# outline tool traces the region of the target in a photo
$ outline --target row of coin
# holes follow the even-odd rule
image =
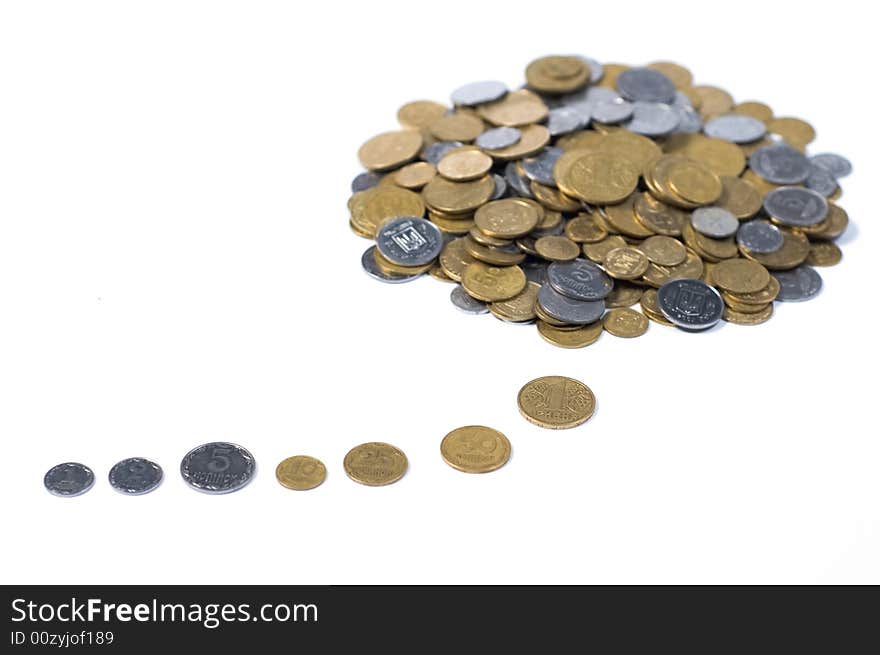
[[[595,408],[595,397],[589,388],[577,380],[560,376],[544,376],[522,386],[517,398],[520,413],[531,423],[548,429],[564,429],[583,424],[592,416]],[[239,445],[226,442],[213,442],[198,446],[185,455],[180,466],[181,477],[190,487],[206,493],[219,494],[234,492],[248,485],[256,471],[255,459],[248,450]],[[472,425],[454,429],[443,438],[440,449],[443,460],[457,470],[469,473],[487,473],[504,466],[510,457],[511,445],[505,434],[488,427]],[[368,486],[384,486],[400,480],[408,468],[407,456],[398,448],[383,442],[368,442],[355,447],[348,452],[343,461],[344,470],[350,479]],[[112,467],[109,474],[110,486],[127,495],[141,495],[157,489],[163,480],[163,469],[156,463],[144,458],[137,457],[123,460]],[[314,457],[299,455],[284,459],[276,468],[276,479],[287,489],[310,490],[322,484],[328,474],[325,465]],[[54,466],[44,475],[44,485],[49,492],[62,497],[79,496],[93,487],[95,480],[94,472],[82,463],[68,462]]]
[[[822,280],[812,266],[835,265],[842,256],[834,241],[848,226],[847,213],[833,201],[842,195],[838,181],[852,170],[847,159],[828,153],[807,157],[804,152],[816,131],[800,118],[776,117],[767,105],[752,101],[734,105],[731,95],[716,87],[693,85],[689,71],[664,61],[640,68],[601,64],[586,57],[553,57],[537,59],[526,70],[527,88],[510,92],[501,82],[476,82],[452,92],[453,108],[431,101],[408,102],[397,113],[403,130],[381,134],[363,144],[358,155],[367,171],[355,177],[349,202],[351,228],[357,235],[377,240],[362,256],[362,266],[373,278],[390,283],[408,282],[427,273],[438,280],[460,283],[451,294],[452,303],[467,313],[489,313],[509,323],[536,323],[540,335],[557,346],[578,347],[592,343],[605,331],[630,338],[646,332],[648,320],[689,329],[709,328],[720,320],[753,326],[771,317],[774,301],[806,300],[818,294]]]

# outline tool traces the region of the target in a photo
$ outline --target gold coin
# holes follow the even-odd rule
[[[667,76],[678,89],[689,88],[694,80],[691,71],[677,63],[665,61],[659,61],[648,64],[647,68],[649,68],[660,72]]]
[[[810,143],[815,139],[816,135],[815,129],[808,123],[799,118],[789,117],[778,117],[767,122],[767,128],[769,132],[780,136],[792,145],[799,145],[803,146]]]
[[[526,285],[527,280],[522,270],[517,266],[496,267],[478,261],[468,266],[464,271],[461,282],[463,287],[468,294],[477,299],[486,302],[493,302],[507,300],[522,292]]]
[[[635,212],[635,203],[640,194],[633,194],[620,203],[599,208],[598,215],[605,220],[606,224],[615,231],[628,237],[637,239],[646,238],[653,235],[652,231],[643,225],[637,218]]]
[[[357,236],[371,240],[375,238],[375,234],[363,230],[359,227],[351,220],[349,220],[349,227]]]
[[[721,260],[734,258],[738,256],[739,252],[739,248],[733,237],[721,239],[717,239],[709,237],[698,232],[692,227],[691,223],[687,223],[683,226],[682,235],[686,245],[699,254],[704,260],[716,262]]]
[[[492,158],[480,150],[460,148],[447,153],[437,164],[437,172],[450,180],[461,182],[468,181],[483,177],[492,168]]]
[[[505,320],[518,323],[523,322],[530,321],[536,318],[536,310],[537,298],[541,285],[535,282],[528,281],[522,292],[507,300],[492,302],[489,306],[490,311],[495,315]]]
[[[769,270],[786,270],[794,268],[804,262],[810,253],[810,243],[806,236],[799,232],[781,229],[784,239],[782,247],[773,253],[763,254],[748,252],[743,253],[746,257],[759,263]]]
[[[719,287],[732,293],[755,293],[765,288],[769,283],[770,276],[766,268],[756,262],[746,259],[736,258],[738,259],[728,259],[720,262],[714,267],[712,275],[714,283]]]
[[[447,113],[448,109],[445,105],[433,101],[423,100],[408,102],[398,110],[397,117],[399,123],[406,128],[422,130],[429,128],[436,121]]]
[[[832,266],[838,264],[842,258],[842,253],[839,247],[835,243],[827,241],[812,243],[810,247],[810,251],[806,259],[806,263],[813,266]]]
[[[553,230],[562,224],[563,217],[562,212],[545,208],[535,201],[525,197],[523,200],[529,201],[541,217],[535,229],[542,230]]]
[[[739,146],[730,142],[700,134],[691,134],[679,133],[668,137],[663,145],[666,153],[686,156],[703,164],[719,176],[738,176],[746,166],[746,160],[742,150]]]
[[[625,281],[616,281],[611,292],[605,299],[606,308],[610,309],[628,307],[637,303],[640,299],[644,290],[643,288],[633,283]]]
[[[438,139],[444,141],[459,141],[463,143],[468,143],[476,139],[484,130],[484,125],[480,118],[470,113],[463,111],[459,111],[455,113],[445,115],[434,121],[429,128],[431,134]]]
[[[370,139],[361,146],[358,152],[358,157],[364,168],[374,171],[381,171],[396,168],[412,160],[418,155],[423,143],[423,139],[421,133],[415,130],[401,130],[380,134]]]
[[[281,485],[291,490],[310,490],[322,484],[326,477],[326,466],[319,460],[309,456],[300,455],[290,457],[279,463],[276,469],[276,478]]]
[[[532,180],[530,183],[530,189],[536,200],[543,206],[551,211],[566,212],[575,212],[582,208],[582,204],[577,200],[569,197],[556,188],[544,185]]]
[[[679,158],[670,163],[668,173],[669,184],[673,192],[679,195],[689,202],[700,205],[707,205],[716,201],[722,193],[722,186],[720,178],[707,167],[694,160]]]
[[[549,94],[560,94],[572,92],[584,87],[589,82],[591,72],[588,64],[580,58],[571,56],[545,56],[531,62],[527,67],[525,73],[526,80],[529,87],[539,92]]]
[[[471,238],[480,245],[499,247],[506,247],[512,244],[510,239],[497,238],[486,234],[479,229],[475,223],[468,233]]]
[[[521,134],[521,138],[517,143],[502,149],[490,150],[484,151],[498,161],[514,160],[533,155],[543,149],[550,139],[550,132],[544,125],[528,125],[520,128]]]
[[[398,169],[394,174],[394,180],[396,184],[407,189],[420,189],[424,186],[436,175],[437,171],[434,165],[427,162],[415,162]]]
[[[655,198],[648,191],[636,195],[633,207],[636,220],[647,229],[661,235],[672,237],[677,237],[681,235],[681,228],[689,219],[688,214],[679,208],[666,204]]]
[[[566,152],[577,150],[598,150],[600,146],[606,139],[606,135],[600,132],[584,130],[566,135],[559,138],[555,145]]]
[[[651,262],[662,265],[671,266],[675,266],[683,263],[686,259],[687,250],[681,242],[669,236],[656,235],[648,238],[639,245],[639,249],[644,253]]]
[[[592,391],[584,384],[572,378],[561,376],[548,376],[535,379],[523,386],[519,392],[517,400],[520,413],[530,422],[541,427],[552,429],[563,429],[575,427],[584,423],[593,415],[595,408],[595,397]]]
[[[658,288],[670,280],[679,278],[696,279],[700,279],[703,273],[704,267],[702,259],[694,252],[688,251],[686,261],[678,266],[670,267],[650,263],[642,278],[644,282]]]
[[[725,321],[739,325],[757,325],[766,322],[772,316],[773,310],[772,303],[767,305],[761,311],[752,313],[746,313],[737,311],[729,307],[724,308],[722,316]]]
[[[727,112],[733,107],[733,98],[728,92],[720,88],[708,85],[698,85],[692,87],[694,92],[700,97],[701,101],[700,113],[704,120]]]
[[[619,156],[630,161],[638,171],[642,170],[652,161],[661,156],[662,150],[651,138],[625,130],[621,130],[609,134],[600,144],[599,150]]]
[[[570,261],[576,259],[580,253],[580,247],[576,243],[564,236],[545,236],[535,240],[535,251],[542,257],[551,261]]]
[[[439,281],[446,282],[455,283],[456,281],[449,277],[443,270],[439,263],[435,263],[430,270],[429,268],[428,274],[433,278]]]
[[[484,204],[477,210],[474,217],[476,226],[486,235],[502,239],[513,239],[528,234],[537,226],[539,219],[539,214],[533,205],[518,198],[506,198]]]
[[[466,473],[487,473],[498,469],[506,464],[511,454],[511,444],[504,434],[491,428],[472,425],[455,429],[446,435],[442,441],[440,447],[441,454],[445,462],[453,468]]]
[[[583,243],[583,251],[586,257],[592,261],[601,264],[608,252],[616,248],[627,247],[626,241],[619,235],[611,235],[604,240],[594,243]]]
[[[569,196],[573,196],[592,204],[615,204],[623,201],[635,190],[639,177],[638,169],[628,160],[603,153],[589,153],[577,159],[567,170],[564,180],[557,180],[560,189]]]
[[[605,314],[603,321],[603,326],[605,330],[615,336],[627,338],[634,338],[642,335],[648,330],[648,319],[644,314],[635,310],[628,308],[612,309]]]
[[[508,93],[505,97],[499,100],[482,105],[478,109],[479,115],[490,123],[498,126],[521,127],[540,122],[547,117],[549,110],[547,106],[539,96],[527,89],[519,89]]]
[[[833,202],[828,202],[828,213],[825,219],[819,224],[815,226],[809,226],[809,229],[800,228],[802,232],[808,233],[811,239],[826,240],[835,239],[841,235],[845,230],[848,224],[849,220],[847,213],[840,206]]]
[[[741,293],[735,294],[722,289],[722,297],[727,301],[730,299],[736,303],[762,306],[775,300],[780,290],[780,285],[776,278],[771,275],[767,286],[757,292],[751,293]]]
[[[390,444],[379,442],[368,442],[355,447],[348,452],[344,459],[344,469],[349,478],[356,482],[369,486],[382,486],[394,483],[402,478],[406,472],[408,465],[407,458],[403,452]]]
[[[649,265],[648,257],[641,250],[631,247],[615,248],[607,253],[603,262],[603,267],[608,275],[616,279],[631,280],[639,278],[645,273]]]
[[[654,288],[645,290],[640,299],[640,306],[645,315],[650,319],[660,324],[668,326],[674,326],[674,324],[665,317],[660,310],[657,298],[657,292]]]
[[[731,113],[749,116],[765,123],[769,122],[773,117],[773,112],[771,108],[764,103],[755,101],[746,101],[736,105],[731,109]]]
[[[521,263],[525,258],[526,253],[515,247],[502,247],[485,246],[478,243],[469,236],[465,238],[464,245],[465,251],[477,260],[492,266],[511,266]]]
[[[441,212],[453,214],[469,212],[475,210],[489,200],[495,189],[494,179],[490,174],[476,180],[465,182],[454,182],[439,176],[434,177],[423,189],[422,194],[425,202],[430,207]]]
[[[540,336],[549,343],[558,347],[569,349],[583,348],[593,344],[599,339],[603,331],[603,325],[601,319],[585,326],[555,325],[541,318],[537,323],[537,328]]]
[[[448,215],[432,210],[428,210],[428,219],[438,227],[442,232],[458,236],[468,234],[470,230],[474,225],[472,214],[466,214]]]
[[[762,207],[763,197],[759,190],[751,183],[741,178],[732,176],[721,176],[722,190],[721,196],[715,201],[716,205],[728,210],[739,219],[747,219],[758,213]]]
[[[603,226],[599,225],[593,216],[583,213],[579,213],[564,226],[564,233],[568,238],[577,243],[595,243],[603,240],[608,236],[608,232]]]
[[[439,257],[438,261],[444,272],[449,277],[456,282],[460,282],[464,271],[467,267],[477,261],[464,248],[465,242],[465,238],[459,238],[451,241],[445,245]]]
[[[425,209],[425,204],[420,195],[392,184],[391,186],[375,187],[359,194],[357,200],[351,205],[351,220],[362,232],[369,233],[374,239],[379,228],[386,222],[392,219],[402,217],[420,217],[424,215]]]

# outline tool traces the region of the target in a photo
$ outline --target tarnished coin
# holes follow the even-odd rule
[[[553,262],[547,269],[547,278],[550,285],[558,292],[570,298],[586,301],[602,300],[608,296],[614,287],[613,281],[599,266],[582,258],[577,258],[568,262]]]
[[[522,134],[520,130],[514,127],[507,127],[503,126],[487,130],[478,136],[475,142],[477,146],[484,149],[493,150],[505,148],[512,146],[520,141]]]
[[[562,429],[573,428],[586,422],[594,413],[596,404],[593,392],[584,384],[572,378],[561,376],[544,376],[531,381],[522,387],[518,394],[517,401],[520,413],[530,422],[540,427],[552,429]]]
[[[377,135],[362,145],[358,153],[361,164],[367,169],[373,171],[380,171],[392,169],[407,163],[416,157],[423,144],[423,138],[420,132],[416,130],[401,130]]]
[[[421,218],[411,217],[406,217],[391,220],[381,227],[377,236],[377,247],[382,256],[394,263],[404,266],[419,266],[428,264],[438,257],[444,245],[444,239],[438,227],[429,221]]]
[[[691,218],[691,223],[694,229],[707,236],[718,239],[722,239],[735,235],[739,227],[739,220],[729,211],[721,207],[713,206],[696,208],[692,213]]]
[[[316,488],[324,482],[327,473],[325,465],[319,460],[313,457],[304,455],[298,455],[289,457],[280,462],[276,468],[276,478],[281,485],[292,490],[308,490]]]
[[[832,266],[838,264],[842,258],[842,251],[834,242],[826,241],[811,243],[810,252],[805,262],[812,266]]]
[[[574,161],[567,169],[564,178],[556,180],[559,188],[567,194],[594,204],[612,204],[620,202],[629,196],[638,184],[639,172],[629,159],[599,152],[588,152]]]
[[[776,226],[765,220],[752,220],[741,225],[737,231],[736,238],[738,245],[742,248],[753,253],[767,254],[775,252],[781,248],[784,242],[783,234]]]
[[[441,159],[437,166],[437,172],[449,180],[463,182],[481,178],[488,173],[492,166],[492,158],[480,150],[474,149],[460,149],[448,153]]]
[[[605,315],[603,321],[603,326],[606,331],[615,336],[626,338],[634,338],[642,335],[648,330],[648,320],[646,316],[640,312],[629,308],[616,308],[608,311]]]
[[[534,60],[527,67],[525,73],[527,84],[533,89],[542,93],[551,94],[563,94],[572,92],[585,86],[590,80],[590,69],[588,63],[580,57],[551,55]]]
[[[525,288],[517,295],[507,300],[494,302],[489,305],[489,311],[496,317],[508,322],[521,323],[532,322],[536,317],[536,308],[537,298],[541,283],[528,280]]]
[[[492,302],[506,300],[515,296],[524,290],[527,281],[524,272],[517,266],[506,266],[502,267],[492,266],[482,262],[475,262],[467,267],[463,273],[461,283],[466,292],[473,297],[484,302]]]
[[[196,447],[185,455],[181,462],[180,469],[181,475],[186,483],[196,490],[212,494],[222,494],[237,491],[249,483],[255,474],[256,468],[255,460],[249,451],[238,445],[227,442],[212,442]]]
[[[781,271],[775,271],[771,274],[779,282],[780,290],[776,300],[787,302],[797,302],[809,300],[818,294],[822,287],[822,278],[812,267],[805,265],[801,265],[791,270]]]
[[[93,486],[95,478],[91,468],[79,463],[69,462],[55,465],[44,475],[44,485],[48,491],[54,495],[64,497],[71,497],[80,495],[88,491]]]
[[[770,280],[769,273],[763,265],[752,260],[739,258],[732,258],[717,263],[712,270],[712,280],[715,285],[734,294],[747,293],[755,293],[766,287]]]
[[[648,238],[639,245],[638,249],[646,255],[649,261],[655,264],[666,266],[676,266],[683,263],[686,259],[687,253],[686,247],[679,241],[669,236],[656,235]]]
[[[163,479],[163,469],[153,461],[139,457],[135,457],[122,460],[113,466],[109,473],[109,481],[111,486],[118,491],[127,495],[140,495],[148,493],[156,489],[161,483]]]
[[[815,191],[801,187],[781,187],[768,193],[764,199],[764,210],[777,222],[786,226],[800,227],[816,225],[822,222],[827,216],[829,207],[825,198]]]
[[[749,167],[761,177],[771,183],[783,185],[797,184],[806,181],[810,171],[810,163],[804,154],[786,144],[775,144],[760,148],[751,154],[749,158]]]
[[[382,486],[394,483],[401,479],[406,472],[408,465],[408,460],[403,452],[390,444],[379,442],[368,442],[355,447],[348,452],[343,461],[345,471],[349,478],[356,482],[368,486]]]
[[[467,84],[457,88],[452,92],[451,97],[453,104],[460,106],[472,106],[485,103],[492,102],[501,98],[508,92],[508,88],[503,82],[495,81],[481,81]]]
[[[546,259],[556,262],[560,262],[571,261],[577,258],[581,251],[577,243],[576,243],[564,236],[553,235],[549,236],[543,236],[536,240],[535,245],[535,252]]]
[[[422,276],[421,272],[407,275],[383,270],[378,266],[375,254],[377,249],[376,246],[370,246],[363,254],[361,260],[362,267],[367,274],[371,277],[382,282],[394,284],[408,282],[416,279]]]
[[[848,175],[852,172],[852,165],[847,159],[837,154],[831,153],[822,153],[811,156],[809,159],[812,164],[829,172],[835,179],[839,179]]]
[[[604,300],[587,301],[574,299],[561,294],[548,284],[542,286],[538,294],[538,306],[551,318],[560,322],[572,325],[584,325],[598,320],[604,312],[605,308]]]
[[[657,290],[657,302],[660,310],[667,319],[678,327],[690,330],[699,330],[711,328],[721,320],[724,307],[723,301],[719,293],[713,288],[701,280],[689,279],[678,279],[667,282]]]
[[[497,430],[483,426],[472,425],[455,429],[446,435],[442,441],[440,447],[441,454],[445,462],[457,470],[468,473],[485,473],[499,469],[509,460],[511,449],[510,443],[506,436]]]
[[[533,230],[538,224],[540,217],[534,203],[518,198],[506,198],[486,203],[481,206],[474,215],[474,221],[479,230],[489,236],[504,239],[514,239],[527,234]]]
[[[465,291],[461,285],[456,285],[452,290],[450,296],[451,303],[459,310],[467,314],[476,315],[485,314],[489,312],[488,304],[473,297]]]
[[[708,136],[722,139],[736,143],[748,143],[762,138],[766,132],[766,127],[763,121],[746,115],[732,113],[718,116],[706,122],[703,130]]]
[[[646,271],[650,263],[645,253],[636,248],[631,247],[615,248],[607,253],[603,261],[603,267],[607,274],[616,279],[625,280],[632,280],[640,278]]]
[[[675,97],[675,87],[671,80],[660,71],[648,68],[631,68],[622,72],[617,78],[617,90],[627,99],[633,101],[642,101],[656,103],[672,103]]]

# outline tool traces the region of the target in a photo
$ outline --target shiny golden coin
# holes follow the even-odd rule
[[[479,230],[491,237],[502,239],[515,239],[529,233],[537,226],[539,219],[539,213],[532,204],[519,198],[507,198],[486,203],[477,210],[474,217],[475,223]]]
[[[358,152],[358,157],[362,165],[368,170],[379,171],[396,168],[412,160],[418,155],[423,143],[423,138],[420,132],[413,130],[401,130],[380,134],[370,139],[361,146]]]
[[[595,397],[589,387],[574,379],[561,376],[547,376],[533,380],[522,387],[518,394],[517,401],[520,412],[526,420],[541,427],[552,429],[563,429],[572,428],[584,423],[593,415],[595,408]]]
[[[355,447],[347,453],[344,459],[344,469],[349,478],[356,482],[369,486],[382,486],[394,483],[401,479],[406,472],[408,465],[407,458],[403,452],[390,444],[379,442],[368,442]]]
[[[443,270],[439,263],[435,262],[433,266],[429,269],[428,274],[433,278],[439,281],[453,283],[457,282],[449,277]]]
[[[512,266],[520,263],[525,259],[526,253],[517,241],[517,246],[497,247],[481,245],[469,237],[466,237],[464,245],[466,252],[479,261],[494,266]]]
[[[646,67],[660,72],[667,76],[678,89],[682,89],[690,87],[693,81],[693,76],[691,71],[677,63],[665,61],[658,61],[650,64]]]
[[[420,217],[424,215],[425,209],[425,204],[420,195],[409,190],[392,185],[372,188],[357,195],[357,200],[351,204],[351,221],[362,231],[368,233],[374,238],[379,228],[386,222],[392,219],[402,217]]]
[[[555,145],[566,152],[577,150],[598,150],[600,146],[606,139],[606,135],[599,132],[585,130],[566,135],[559,138]]]
[[[570,261],[576,259],[580,253],[580,247],[576,243],[564,236],[545,236],[535,240],[535,251],[542,257],[551,261]]]
[[[729,307],[725,307],[723,311],[722,317],[725,321],[739,325],[757,325],[766,322],[772,316],[773,310],[773,305],[769,304],[760,311],[752,313],[746,313],[737,311]]]
[[[350,220],[349,225],[350,228],[357,236],[368,239],[375,239],[375,234],[364,230],[357,226],[354,222]]]
[[[750,218],[759,212],[762,207],[763,197],[757,187],[742,178],[731,176],[721,176],[722,194],[715,202],[716,205],[728,210],[740,220]]]
[[[692,87],[693,91],[700,97],[701,101],[700,113],[704,120],[727,112],[733,107],[733,98],[728,92],[720,88],[708,85],[698,85]]]
[[[681,235],[681,228],[689,219],[687,212],[671,205],[666,204],[655,198],[648,191],[636,195],[633,207],[636,221],[647,230],[658,234],[676,238]]]
[[[674,324],[665,317],[660,310],[657,298],[657,291],[654,289],[646,289],[640,300],[640,305],[643,312],[648,318],[660,324],[668,326],[674,326]]]
[[[764,103],[755,101],[746,101],[736,105],[731,109],[731,113],[749,116],[765,123],[769,122],[773,117],[773,112],[771,108]]]
[[[465,269],[469,266],[477,261],[464,248],[465,242],[465,238],[459,238],[451,241],[445,245],[439,257],[438,261],[444,272],[449,277],[456,282],[460,282]]]
[[[635,310],[628,308],[612,309],[605,314],[603,321],[603,326],[606,331],[616,336],[626,338],[634,338],[642,335],[648,330],[648,319],[644,314]]]
[[[607,229],[597,223],[593,216],[584,213],[580,213],[565,225],[564,232],[568,238],[577,243],[594,243],[604,240],[608,235]]]
[[[580,210],[582,206],[581,202],[573,198],[567,196],[556,188],[544,185],[532,180],[530,183],[530,189],[536,200],[545,208],[552,211],[572,213]]]
[[[766,254],[752,253],[747,251],[743,254],[750,259],[759,263],[769,270],[789,270],[803,263],[810,253],[810,243],[806,236],[797,231],[782,230],[784,240],[781,248],[773,253]]]
[[[477,299],[486,302],[493,302],[506,300],[512,298],[522,292],[526,286],[527,281],[524,272],[517,266],[508,266],[502,267],[492,266],[478,261],[468,266],[464,271],[461,282],[464,289],[468,294]]]
[[[746,166],[746,160],[742,150],[739,146],[730,142],[700,134],[688,134],[680,133],[668,137],[664,144],[664,152],[671,154],[682,155],[701,162],[718,176],[738,176]]]
[[[649,264],[648,257],[641,250],[631,247],[615,248],[608,252],[603,261],[603,267],[608,275],[616,279],[629,280],[641,278],[648,268]]]
[[[507,321],[520,323],[536,319],[536,308],[537,298],[541,285],[535,282],[528,281],[524,290],[512,298],[505,300],[491,303],[489,307],[490,311],[495,315]]]
[[[403,127],[408,128],[421,130],[427,128],[447,113],[448,109],[445,105],[433,101],[423,100],[406,103],[398,110],[397,117],[398,121]]]
[[[550,139],[550,132],[544,125],[528,125],[521,128],[521,136],[520,141],[515,144],[502,149],[490,150],[484,151],[498,161],[503,161],[514,160],[533,155],[537,153],[546,146]]]
[[[606,308],[609,309],[628,307],[638,303],[644,290],[641,286],[625,281],[615,281],[614,286],[611,292],[605,299]]]
[[[396,184],[407,189],[416,190],[420,189],[436,176],[437,170],[434,165],[427,162],[415,162],[398,169],[394,174],[394,180]]]
[[[776,278],[771,275],[767,286],[758,292],[750,293],[735,294],[722,290],[722,297],[727,301],[732,299],[734,303],[763,306],[770,303],[775,300],[780,291],[780,285]]]
[[[633,194],[620,203],[599,208],[597,216],[603,218],[607,226],[631,239],[642,239],[653,235],[652,231],[644,226],[637,218],[635,212],[635,202],[639,194]]]
[[[557,94],[570,93],[586,86],[590,79],[590,69],[588,64],[582,59],[572,56],[546,56],[531,62],[526,69],[525,74],[526,80],[529,87],[539,92],[549,94]]]
[[[490,199],[495,189],[494,179],[490,174],[478,179],[467,182],[454,182],[440,176],[434,177],[425,187],[422,192],[425,203],[430,207],[441,212],[453,214],[469,212],[475,210]]]
[[[669,236],[656,235],[648,238],[639,245],[639,249],[644,253],[651,262],[662,265],[669,266],[675,266],[683,263],[686,259],[687,250],[681,242]]]
[[[746,259],[736,258],[738,259],[729,259],[719,262],[713,269],[713,281],[719,287],[732,293],[755,293],[765,288],[769,283],[770,275],[766,268],[756,262]]]
[[[667,172],[669,184],[673,192],[677,194],[689,202],[701,205],[707,205],[716,201],[721,195],[723,186],[719,177],[706,166],[697,161],[684,158],[679,158],[671,163]]]
[[[444,115],[432,123],[429,128],[431,134],[438,139],[444,141],[459,141],[463,143],[468,143],[476,139],[484,130],[485,126],[480,118],[468,112],[459,111],[455,113]]]
[[[291,490],[310,490],[322,484],[326,477],[326,466],[319,460],[309,456],[300,455],[290,457],[279,463],[276,469],[276,478],[281,485]]]
[[[619,203],[626,199],[635,189],[638,183],[639,175],[638,169],[627,159],[603,153],[590,153],[579,158],[566,170],[565,180],[557,180],[560,190],[570,196],[579,198],[589,203],[602,205]]]
[[[598,149],[603,152],[607,152],[628,160],[640,171],[662,154],[661,148],[651,138],[623,129],[611,133],[602,141]]]
[[[702,259],[694,252],[688,251],[685,262],[677,266],[669,267],[651,263],[642,278],[645,283],[658,288],[670,280],[681,278],[694,279],[700,279],[703,273],[704,267]]]
[[[780,136],[792,145],[805,145],[810,143],[815,139],[816,135],[815,129],[808,123],[799,118],[789,117],[778,117],[767,122],[767,128],[769,132]]]
[[[612,235],[601,241],[593,243],[583,243],[583,251],[586,257],[592,261],[601,264],[608,252],[616,248],[627,247],[626,241],[619,235]]]
[[[832,266],[838,264],[842,258],[842,253],[839,247],[833,242],[824,241],[811,244],[810,251],[806,259],[806,263],[813,266]]]
[[[437,172],[447,179],[459,182],[464,182],[483,177],[492,168],[492,158],[478,149],[471,149],[459,148],[448,153],[440,160],[437,166]]]
[[[481,117],[493,124],[498,126],[521,127],[540,122],[547,117],[549,110],[547,106],[538,95],[525,89],[510,91],[503,99],[482,105],[478,108],[478,112]]]
[[[491,428],[471,425],[455,429],[446,435],[441,443],[440,449],[443,460],[453,468],[466,473],[487,473],[498,469],[506,464],[511,454],[511,444],[504,434]]]

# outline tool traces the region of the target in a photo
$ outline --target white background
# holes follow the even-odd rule
[[[3,583],[781,583],[880,582],[880,454],[876,426],[877,163],[873,83],[860,72],[878,60],[873,22],[857,2],[810,8],[803,3],[737,2],[716,11],[704,3],[465,2],[383,3],[153,2],[4,2],[0,14],[0,434],[2,440],[0,578]],[[382,285],[364,276],[358,260],[368,243],[348,231],[346,204],[358,146],[374,133],[394,128],[397,106],[414,98],[446,99],[456,85],[488,77],[519,85],[527,61],[544,54],[573,52],[635,64],[666,58],[689,65],[700,83],[718,83],[740,99],[764,99],[781,115],[803,116],[820,132],[812,151],[840,151],[855,163],[841,202],[854,221],[843,240],[844,263],[822,271],[826,289],[811,303],[779,306],[771,323],[752,328],[727,325],[696,336],[654,324],[636,341],[606,335],[585,351],[556,350],[529,328],[459,314],[447,301],[451,287],[427,278],[405,286]],[[595,417],[580,429],[553,433],[521,419],[514,400],[522,383],[544,374],[569,374],[589,384],[599,400]],[[212,439],[237,441],[252,450],[260,467],[253,483],[237,494],[215,497],[194,493],[178,477],[179,460],[189,448]],[[511,438],[515,454],[503,470],[484,476],[465,476],[442,463],[438,445],[446,431],[473,422],[497,427]],[[369,489],[347,480],[340,463],[348,448],[368,440],[390,441],[408,454],[411,468],[400,484]],[[163,465],[167,480],[156,493],[131,499],[112,491],[105,478],[112,463],[139,454]],[[324,486],[304,494],[285,490],[273,479],[276,462],[298,452],[318,456],[330,470]],[[88,463],[99,477],[92,492],[63,500],[46,493],[41,477],[53,464],[70,460]]]

